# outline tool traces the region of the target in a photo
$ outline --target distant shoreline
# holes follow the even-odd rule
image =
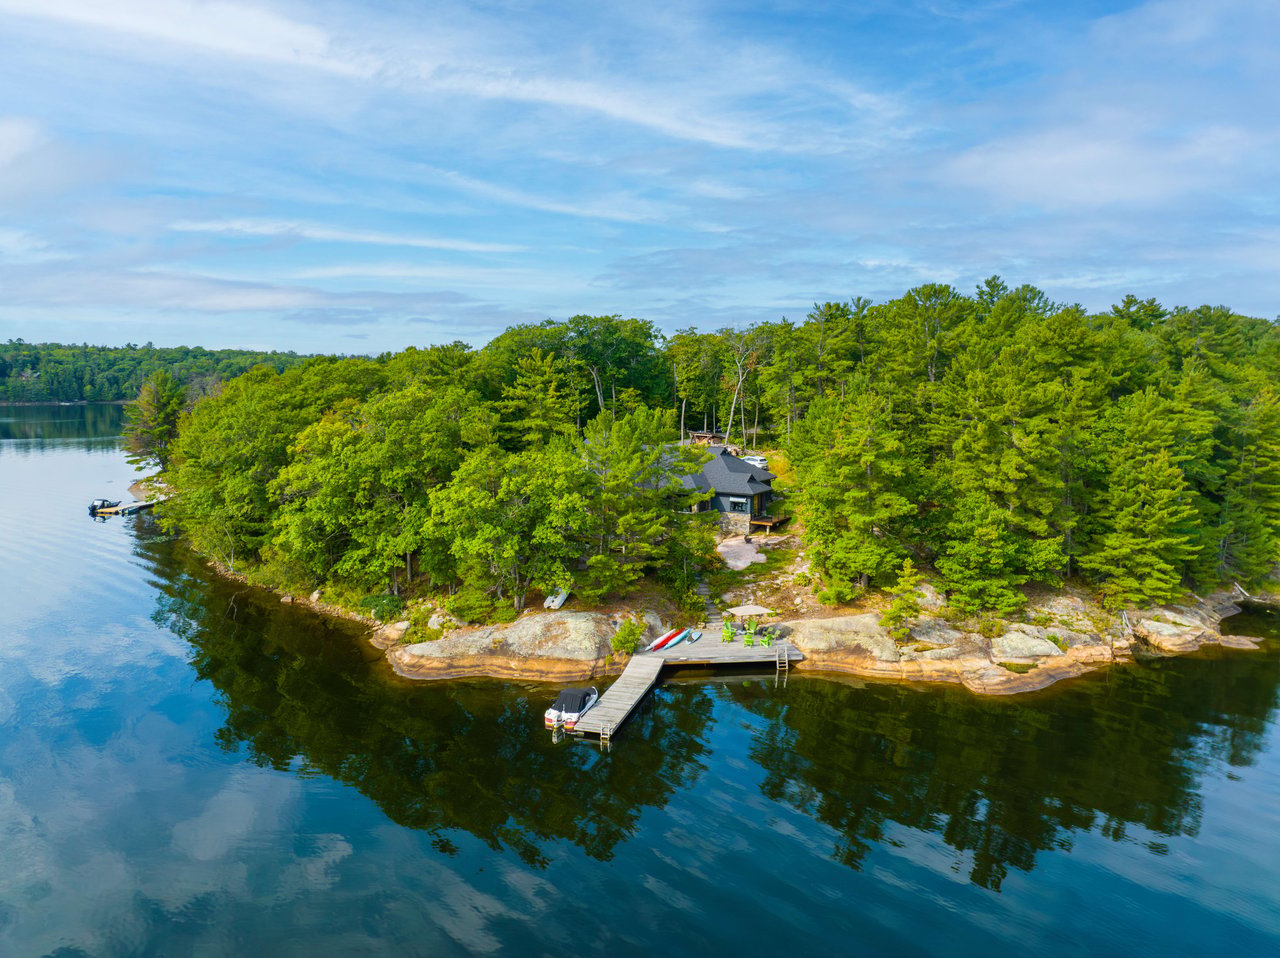
[[[53,406],[75,407],[86,406],[105,406],[110,405],[121,406],[130,404],[131,400],[110,400],[90,401],[86,400],[74,401],[59,401],[55,400],[33,401],[20,401],[0,400],[0,407],[20,407]]]

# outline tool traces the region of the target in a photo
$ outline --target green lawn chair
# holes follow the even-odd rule
[[[744,635],[743,642],[744,646],[753,647],[755,646],[756,642],[754,635],[749,632]]]
[[[773,637],[770,631],[766,629],[758,633],[757,638],[760,645],[767,647],[772,647]]]
[[[722,639],[722,643],[729,643],[733,641],[735,634],[735,630],[731,623],[727,622],[723,622]]]

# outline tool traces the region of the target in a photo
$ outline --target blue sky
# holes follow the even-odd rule
[[[923,282],[949,282],[966,292],[990,274],[1042,287],[1053,299],[1102,310],[1131,292],[1172,305],[1226,304],[1241,312],[1275,318],[1280,267],[1280,4],[1270,0],[1152,0],[1148,3],[924,0],[620,3],[599,0],[357,3],[329,0],[0,0],[0,338],[371,352],[460,339],[480,344],[510,324],[609,312],[650,319],[666,331],[802,317],[814,302],[864,296],[880,302]]]

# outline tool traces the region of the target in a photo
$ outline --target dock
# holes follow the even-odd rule
[[[783,639],[776,639],[771,646],[762,645],[746,646],[740,637],[731,642],[723,642],[720,634],[707,632],[695,644],[684,642],[672,649],[637,653],[630,660],[617,680],[605,692],[597,704],[579,719],[574,730],[574,735],[595,735],[605,744],[632,713],[657,682],[665,666],[690,667],[718,667],[743,665],[772,666],[779,670],[789,669],[791,663],[804,658],[799,650]]]
[[[99,516],[114,515],[130,515],[151,508],[160,503],[166,501],[169,497],[163,496],[154,499],[146,500],[137,500],[126,503],[122,502],[118,505],[98,509],[95,514]]]

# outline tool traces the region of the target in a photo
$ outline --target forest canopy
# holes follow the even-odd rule
[[[743,447],[784,449],[795,469],[791,499],[814,572],[828,594],[844,599],[869,586],[890,584],[906,559],[929,572],[959,611],[1016,611],[1028,584],[1085,580],[1114,607],[1168,600],[1188,590],[1225,581],[1254,582],[1270,573],[1280,554],[1280,328],[1222,307],[1174,308],[1131,296],[1103,314],[1050,301],[1040,290],[989,279],[970,296],[944,285],[923,285],[890,302],[819,303],[804,319],[665,336],[644,320],[585,316],[511,328],[478,351],[458,342],[368,359],[317,358],[285,371],[258,367],[201,401],[183,418],[167,479],[179,494],[171,515],[199,548],[228,564],[283,563],[311,580],[401,591],[416,582],[459,593],[461,605],[522,607],[528,593],[570,585],[589,598],[625,594],[645,573],[658,572],[684,595],[711,559],[711,533],[680,478],[699,466],[696,454],[673,443],[692,429],[718,429]]]
[[[16,338],[0,345],[0,402],[38,403],[43,402],[118,402],[135,400],[144,382],[162,370],[184,385],[193,396],[209,391],[215,383],[236,377],[259,365],[267,365],[281,371],[304,360],[292,353],[239,350],[208,350],[201,347],[157,348],[150,344],[115,347],[48,343],[32,344]]]

